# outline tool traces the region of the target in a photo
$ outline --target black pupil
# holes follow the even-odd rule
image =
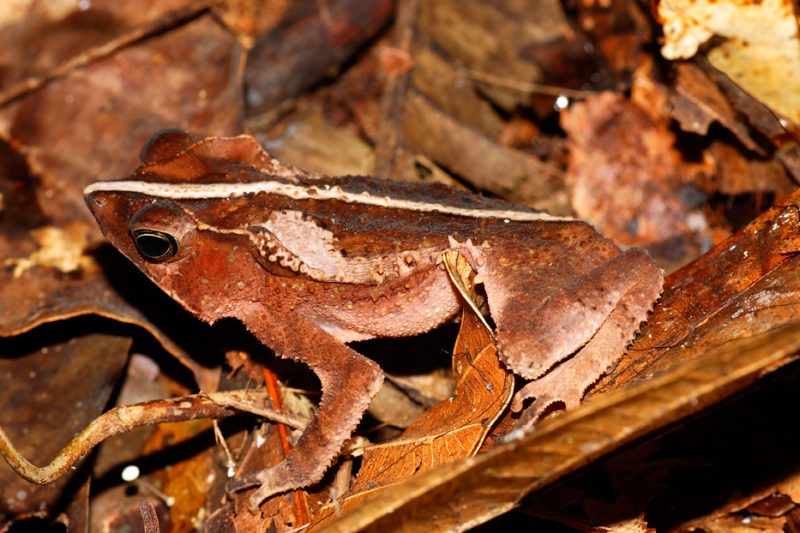
[[[153,260],[163,260],[172,257],[177,252],[177,244],[175,240],[171,235],[161,232],[146,230],[134,231],[133,236],[138,249],[141,254],[147,258]]]

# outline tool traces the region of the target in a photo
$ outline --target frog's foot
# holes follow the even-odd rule
[[[321,468],[312,468],[304,472],[299,470],[288,459],[276,465],[260,471],[251,478],[253,482],[259,485],[257,490],[250,495],[248,509],[252,512],[256,512],[262,502],[272,496],[313,483],[314,481],[306,482],[301,480],[311,479],[317,481],[321,479],[328,465],[323,462]]]
[[[250,512],[255,513],[262,502],[272,496],[309,485],[322,478],[327,467],[326,463],[318,463],[317,468],[312,464],[304,469],[292,464],[291,457],[278,464],[264,469],[254,474],[230,481],[225,489],[230,493],[257,487],[256,491],[250,495],[248,508]]]

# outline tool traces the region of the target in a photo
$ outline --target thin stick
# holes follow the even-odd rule
[[[553,96],[565,96],[577,99],[584,99],[596,93],[595,91],[578,90],[555,86],[523,81],[511,78],[501,77],[488,73],[471,69],[466,69],[468,76],[472,79],[476,81],[525,93],[543,94]]]
[[[310,522],[310,512],[307,491],[300,489],[294,489],[295,516],[297,524],[301,527],[307,527]],[[277,377],[270,369],[264,367],[263,372],[266,388],[273,405],[278,412],[282,412],[284,407],[280,389]],[[276,425],[283,450],[286,456],[291,450],[291,444],[289,440],[289,433],[286,425],[280,423]]]
[[[48,466],[37,467],[24,458],[13,445],[0,426],[0,454],[19,475],[32,483],[47,484],[60,478],[75,464],[85,457],[93,447],[109,437],[130,431],[141,426],[167,422],[184,421],[205,418],[217,419],[235,415],[241,412],[248,412],[294,427],[304,427],[307,421],[263,407],[266,397],[263,391],[224,391],[226,392],[204,393],[125,406],[116,407],[101,415],[70,441]]]

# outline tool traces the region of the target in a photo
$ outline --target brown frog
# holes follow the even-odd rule
[[[370,338],[407,336],[426,332],[454,318],[462,303],[442,264],[442,253],[456,250],[470,262],[487,297],[502,361],[514,372],[531,381],[517,396],[515,406],[533,396],[535,413],[560,400],[568,407],[577,404],[588,386],[618,360],[661,292],[663,274],[644,251],[631,249],[624,252],[585,223],[434,184],[402,183],[363,177],[325,177],[285,165],[270,157],[251,136],[198,139],[172,129],[154,137],[142,151],[142,164],[129,179],[94,183],[85,189],[88,204],[108,240],[166,292],[197,317],[211,323],[223,317],[235,317],[276,354],[306,363],[318,374],[323,388],[319,409],[284,462],[247,481],[261,485],[250,500],[255,506],[270,495],[319,481],[382,384],[383,374],[376,364],[348,347],[346,343]]]

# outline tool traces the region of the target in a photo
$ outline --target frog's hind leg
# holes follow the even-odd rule
[[[491,313],[497,327],[498,348],[504,361],[517,373],[528,379],[539,379],[526,386],[516,397],[516,407],[520,408],[522,399],[535,396],[538,412],[558,400],[571,405],[578,402],[586,389],[621,356],[659,295],[663,281],[663,273],[643,251],[629,250],[594,269],[570,286],[558,287],[543,298],[541,291],[529,286],[531,281],[518,271],[505,280],[487,272],[484,282]],[[572,355],[571,360],[558,364]]]
[[[663,278],[660,269],[652,268],[647,270],[649,277],[639,278],[632,284],[592,338],[570,359],[556,366],[546,374],[524,386],[514,397],[512,408],[515,412],[522,410],[524,400],[535,397],[534,403],[525,411],[523,424],[527,425],[536,421],[542,413],[552,405],[561,402],[567,410],[577,406],[587,390],[618,361],[635,335],[659,294]]]

